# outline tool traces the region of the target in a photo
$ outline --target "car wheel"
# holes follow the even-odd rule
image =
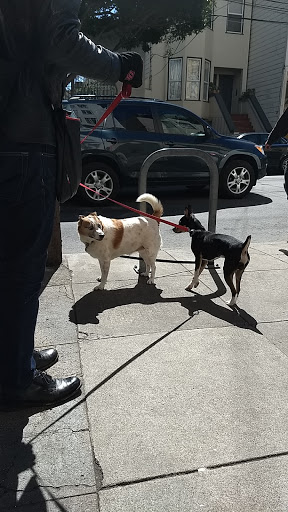
[[[288,168],[288,156],[287,156],[281,161],[280,168],[280,169],[283,173],[284,175],[287,172]]]
[[[108,204],[108,198],[115,198],[119,192],[120,188],[119,180],[115,171],[108,165],[102,162],[90,162],[86,164],[83,164],[82,179],[82,184],[88,186],[90,190],[80,186],[79,187],[77,195],[87,203],[95,205],[100,205]]]
[[[240,160],[233,160],[226,165],[221,172],[219,178],[219,193],[220,197],[237,198],[241,198],[247,195],[250,191],[255,182],[255,177],[253,168],[248,162]]]

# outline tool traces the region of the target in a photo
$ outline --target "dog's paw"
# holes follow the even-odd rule
[[[149,272],[141,272],[140,275],[144,277],[148,277],[149,276]]]
[[[147,284],[154,284],[154,280],[151,278],[150,277],[147,281]]]
[[[236,305],[237,299],[237,297],[232,297],[231,300],[226,302],[227,305],[232,306]]]
[[[101,290],[103,290],[105,285],[100,283],[100,284],[94,287],[94,291]]]
[[[199,283],[199,281],[195,281],[193,284],[193,287],[196,288],[198,287]]]

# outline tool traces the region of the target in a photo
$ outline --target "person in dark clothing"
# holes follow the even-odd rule
[[[270,133],[267,140],[265,144],[265,151],[269,151],[271,148],[272,144],[282,137],[285,137],[288,133],[288,108],[287,108],[279,119]],[[284,172],[284,187],[288,200],[288,173],[286,169]]]
[[[0,257],[0,406],[56,405],[75,396],[81,387],[81,381],[76,377],[54,379],[43,371],[56,362],[59,357],[55,349],[36,351],[34,347],[34,334],[38,311],[38,301],[41,284],[44,276],[48,244],[51,237],[56,198],[55,185],[56,171],[56,147],[52,105],[61,102],[64,81],[69,73],[73,73],[110,82],[124,81],[130,69],[135,73],[131,82],[132,87],[141,87],[143,63],[140,55],[134,52],[115,53],[95,44],[81,33],[78,16],[81,0],[2,0],[0,7],[0,61],[1,71],[0,94],[0,199],[1,230]]]

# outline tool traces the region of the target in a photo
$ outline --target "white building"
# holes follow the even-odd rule
[[[161,99],[182,105],[204,118],[216,122],[217,115],[221,118],[214,101],[209,100],[209,85],[212,81],[220,91],[229,114],[239,114],[239,98],[247,85],[247,72],[250,36],[251,22],[251,3],[245,4],[244,0],[218,0],[210,26],[197,35],[187,37],[186,40],[168,45],[164,43],[153,46],[150,53],[145,55],[145,88],[138,91],[139,95]]]

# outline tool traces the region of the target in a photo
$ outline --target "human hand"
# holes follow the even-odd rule
[[[133,88],[138,88],[142,85],[143,65],[143,61],[141,56],[136,52],[124,52],[122,53],[118,53],[119,59],[120,57],[121,67],[120,78],[118,79],[122,82],[126,82],[130,83]],[[132,79],[129,79],[129,73],[131,72]]]

